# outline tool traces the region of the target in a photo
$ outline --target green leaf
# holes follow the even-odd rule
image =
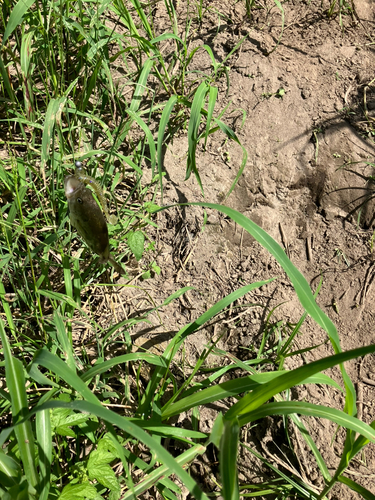
[[[219,413],[219,414],[216,418],[210,434],[209,441],[209,442],[214,444],[219,450],[220,447],[220,443],[224,430],[224,422],[223,418],[222,413]]]
[[[93,467],[88,467],[89,476],[91,480],[96,480],[111,491],[120,492],[120,487],[115,474],[111,467],[105,464],[98,465],[98,464]]]
[[[63,319],[59,312],[56,310],[54,311],[53,320],[54,324],[56,327],[57,337],[59,341],[62,351],[67,363],[71,370],[76,371],[76,366],[74,358],[74,354],[71,342],[68,336],[66,327],[64,323]],[[70,302],[75,302],[70,297],[69,298]]]
[[[32,39],[34,35],[34,31],[32,30],[25,34],[22,38],[22,42],[20,58],[21,69],[25,80],[28,77],[31,61],[33,42],[32,44]]]
[[[128,234],[128,235],[127,239],[129,247],[133,253],[137,261],[139,261],[142,257],[144,249],[144,243],[145,239],[144,235],[142,231],[133,231]]]
[[[0,449],[0,484],[7,488],[19,484],[21,477],[21,470],[20,466],[12,457],[5,454],[3,450]]]
[[[7,91],[9,97],[12,102],[15,102],[15,96],[10,79],[8,73],[8,72],[3,61],[2,54],[0,54],[0,73],[2,77],[4,85]]]
[[[69,484],[63,488],[62,492],[58,500],[74,500],[79,499],[77,500],[86,499],[96,499],[98,495],[96,488],[89,483],[84,483],[82,484],[74,484],[76,485]]]
[[[310,403],[297,401],[293,402],[287,401],[271,403],[263,405],[255,410],[239,415],[237,420],[240,426],[242,426],[250,422],[272,415],[288,415],[294,413],[311,416],[318,418],[324,418],[333,421],[338,425],[358,433],[364,436],[371,441],[375,443],[375,431],[371,426],[348,414],[340,410]]]
[[[256,388],[250,393],[245,396],[229,409],[224,418],[230,419],[240,417],[240,415],[254,411],[275,395],[296,385],[303,382],[306,378],[331,367],[349,360],[354,359],[369,353],[375,352],[375,345],[371,345],[366,347],[356,349],[344,352],[318,360],[281,375],[275,379],[263,385]]]
[[[52,457],[52,430],[50,414],[49,410],[40,411],[36,416],[36,434],[38,445],[38,449],[40,476],[40,493],[39,500],[48,500],[50,485],[50,481]]]
[[[239,169],[233,182],[226,195],[224,196],[226,200],[232,192],[236,185],[239,179],[242,174],[247,162],[248,154],[246,150],[239,140],[234,131],[223,122],[217,118],[213,118],[223,133],[230,139],[237,143],[241,147],[243,154],[241,164]]]
[[[235,421],[224,421],[224,429],[220,443],[220,470],[223,488],[223,496],[225,500],[239,500],[239,491],[237,475],[237,452],[239,436],[239,424]]]
[[[353,491],[360,494],[363,499],[367,500],[375,500],[375,495],[365,488],[349,478],[346,477],[341,475],[340,477],[339,475],[338,481],[346,485]]]
[[[134,500],[134,498],[139,498],[140,495],[151,488],[159,480],[159,485],[168,484],[171,489],[173,488],[177,493],[181,494],[181,493],[175,484],[171,485],[169,479],[167,483],[166,479],[160,481],[160,478],[168,473],[168,468],[164,465],[162,465],[143,477],[138,484],[134,486],[134,497],[132,491],[125,492],[125,493],[121,500]],[[199,445],[195,445],[176,457],[176,461],[181,465],[185,465],[195,459],[197,455],[201,455],[206,451],[206,447]]]
[[[133,361],[145,361],[153,365],[160,366],[165,366],[163,359],[156,355],[151,353],[131,353],[120,356],[117,356],[104,362],[98,362],[91,368],[81,376],[81,379],[86,382],[94,377],[99,374],[103,373],[107,371],[111,368],[117,365]]]
[[[161,192],[161,204],[163,204],[163,153],[162,155],[163,147],[163,142],[166,129],[168,125],[170,115],[177,101],[177,96],[172,95],[169,99],[165,106],[161,116],[159,125],[158,129],[157,150],[157,163],[159,175],[160,188]]]
[[[127,111],[129,115],[133,118],[133,116],[137,116],[136,114],[141,104],[142,100],[142,96],[145,91],[147,87],[147,80],[152,67],[153,67],[154,63],[153,59],[149,58],[143,63],[142,70],[140,75],[134,92],[133,97],[128,110]],[[124,124],[125,125],[119,134],[116,142],[118,145],[122,143],[127,135],[131,127],[131,121]],[[149,140],[151,140],[152,136],[150,131],[151,137],[148,135]],[[139,123],[140,127],[142,125]],[[145,125],[143,121],[144,127]]]
[[[154,139],[152,134],[149,128],[139,115],[134,112],[130,109],[126,110],[126,111],[129,116],[135,121],[144,132],[149,146],[150,151],[151,171],[153,177],[156,164],[157,157],[156,156],[156,147]]]
[[[348,453],[347,459],[350,460],[360,451],[368,444],[368,440],[366,439],[362,436],[358,436],[352,447],[349,454]],[[375,421],[372,421],[370,425],[374,430],[375,428]]]
[[[268,54],[269,55],[277,48],[282,38],[283,34],[285,21],[285,17],[284,10],[280,1],[278,0],[274,0],[275,5],[277,6],[281,13],[281,31],[280,36],[275,46]]]
[[[7,388],[11,397],[12,415],[15,433],[19,449],[20,456],[29,485],[32,491],[38,485],[38,478],[35,463],[36,452],[34,442],[34,436],[30,420],[27,419],[29,413],[24,372],[21,361],[12,356],[2,320],[0,318],[0,338],[2,343],[5,362],[5,371]]]
[[[33,364],[39,365],[39,364],[59,375],[59,377],[72,387],[84,398],[88,401],[90,401],[94,404],[100,405],[99,401],[87,386],[75,372],[69,368],[67,364],[55,355],[49,352],[45,349],[40,349],[33,358]]]
[[[78,311],[82,312],[82,310],[77,303],[65,294],[49,290],[38,289],[38,293],[50,299],[51,301],[55,300],[59,302],[63,301],[67,303],[74,308],[80,310]]]
[[[97,449],[91,452],[89,458],[87,465],[88,469],[93,469],[98,466],[107,465],[117,458],[117,455],[113,453],[112,449],[108,450],[109,446],[112,445],[111,441],[107,439],[101,439],[98,444]],[[110,447],[113,448],[113,446]]]
[[[191,112],[188,129],[188,153],[187,166],[185,180],[188,180],[193,171],[204,196],[203,188],[199,173],[196,164],[196,151],[198,140],[198,133],[202,115],[201,109],[204,108],[205,98],[209,88],[205,82],[202,82],[199,86],[195,93],[191,108]]]
[[[206,148],[207,141],[209,134],[212,117],[218,94],[218,88],[216,87],[210,86],[209,91],[209,95],[208,110],[206,120],[206,128],[204,145]]]
[[[45,174],[45,167],[46,163],[50,156],[49,151],[55,125],[60,120],[62,111],[66,101],[66,97],[62,97],[57,99],[53,99],[49,102],[45,116],[45,120],[44,125],[42,139],[41,162],[41,170],[44,182],[46,181]]]
[[[161,41],[169,40],[170,39],[174,39],[180,42],[182,46],[183,45],[184,45],[183,41],[177,35],[170,33],[165,33],[151,40],[150,41],[151,44],[156,44]]]
[[[77,436],[77,434],[67,425],[60,425],[55,427],[55,433],[61,436],[68,437],[76,438]]]
[[[34,0],[19,0],[15,6],[11,14],[10,14],[8,23],[5,29],[4,35],[2,43],[2,48],[6,41],[16,28],[18,26],[22,23],[24,15],[34,2]]]
[[[195,430],[191,430],[177,427],[153,421],[152,419],[146,420],[134,418],[129,418],[129,420],[139,426],[139,427],[147,430],[151,433],[156,435],[160,435],[164,437],[169,437],[177,439],[183,439],[187,440],[191,438],[194,439],[205,439],[207,436],[203,433]]]
[[[151,265],[153,271],[158,275],[162,274],[161,273],[161,269],[154,261]]]
[[[166,420],[175,415],[178,415],[194,407],[204,405],[230,397],[236,396],[242,393],[246,393],[277,378],[283,373],[287,374],[292,372],[286,371],[280,372],[268,372],[251,375],[227,381],[199,391],[193,394],[188,393],[187,397],[183,398],[179,401],[166,406],[166,410],[162,409],[162,419]],[[327,384],[331,385],[341,390],[340,386],[327,376],[320,373],[317,377],[312,376],[305,379],[300,383],[307,384],[312,383]]]

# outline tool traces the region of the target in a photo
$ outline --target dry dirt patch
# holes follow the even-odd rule
[[[372,246],[374,208],[370,201],[363,210],[358,224],[356,208],[372,188],[363,177],[373,174],[374,130],[375,88],[373,84],[375,61],[374,37],[375,7],[371,1],[354,1],[357,16],[344,16],[342,28],[338,18],[327,19],[323,5],[295,0],[284,4],[285,28],[278,48],[272,51],[281,33],[281,16],[277,8],[256,10],[251,23],[240,4],[230,3],[217,9],[225,12],[219,24],[213,1],[204,25],[197,28],[196,45],[209,44],[220,62],[243,36],[248,35],[241,47],[228,61],[230,85],[229,92],[224,77],[219,86],[219,109],[229,104],[227,118],[249,153],[248,163],[235,190],[225,203],[243,213],[270,233],[285,249],[292,261],[305,276],[315,291],[321,278],[322,284],[317,301],[336,325],[344,350],[374,343],[375,267]],[[157,238],[161,276],[150,285],[160,300],[181,287],[189,285],[196,287],[162,314],[162,319],[172,331],[191,321],[218,300],[243,284],[278,276],[277,280],[244,298],[243,302],[256,304],[240,317],[228,316],[220,328],[213,326],[186,340],[183,362],[191,365],[211,338],[223,334],[219,345],[242,359],[248,359],[253,347],[257,347],[267,313],[276,307],[272,321],[297,322],[303,312],[289,281],[271,256],[231,221],[214,211],[208,211],[207,225],[202,233],[203,211],[196,207],[184,207],[159,214]],[[198,151],[197,163],[204,187],[204,199],[193,177],[185,183],[186,137],[175,138],[165,154],[166,185],[164,204],[203,201],[221,203],[236,175],[242,158],[241,149],[226,142],[216,134],[210,137],[206,151]],[[268,419],[252,430],[245,429],[246,440],[285,471],[293,471],[318,488],[323,487],[311,455],[290,428],[297,455],[291,455],[279,419]],[[364,421],[369,423],[375,419],[375,378],[374,357],[347,364],[347,369],[359,392],[358,408]],[[337,467],[343,444],[344,434],[326,421],[308,421],[309,429],[331,472]],[[325,335],[312,321],[306,320],[296,344],[296,350],[320,345],[310,352],[287,360],[288,368],[334,353]],[[374,493],[375,446],[368,446],[365,459],[354,460],[347,474]],[[293,391],[293,398],[343,408],[343,396],[331,388],[302,388]],[[269,473],[253,457],[242,451],[240,480],[248,481]],[[160,337],[134,335],[138,346],[164,349]],[[202,417],[202,426],[208,430],[219,408]],[[205,70],[211,65],[207,55],[196,62],[196,70]],[[345,487],[333,492],[333,498],[354,498]],[[207,490],[214,489],[214,484],[203,480],[203,471],[200,480]],[[341,383],[339,370],[329,373]],[[248,117],[242,127],[242,109]],[[350,172],[339,167],[350,163]],[[208,471],[206,465],[197,470]],[[161,32],[163,16],[160,12]]]

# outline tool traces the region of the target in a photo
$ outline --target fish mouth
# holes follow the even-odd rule
[[[70,175],[65,177],[64,181],[64,185],[65,195],[68,199],[72,197],[82,184],[74,175]]]

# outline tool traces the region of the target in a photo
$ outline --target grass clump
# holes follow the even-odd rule
[[[182,23],[172,1],[159,2],[169,21],[168,30],[158,30],[154,3],[114,0],[102,3],[4,2],[1,13],[3,36],[0,57],[2,96],[1,142],[7,154],[1,161],[1,234],[0,331],[4,387],[0,389],[0,499],[135,499],[147,491],[171,499],[182,497],[184,487],[197,499],[209,498],[185,468],[214,445],[219,449],[220,479],[217,488],[225,498],[285,492],[307,498],[324,498],[338,480],[356,492],[362,487],[343,475],[351,459],[375,438],[374,427],[356,419],[354,387],[342,364],[347,360],[375,351],[374,345],[342,353],[336,328],[316,303],[307,282],[278,245],[268,234],[242,215],[224,206],[202,205],[225,213],[263,245],[285,270],[307,314],[326,332],[335,354],[292,371],[284,370],[283,360],[294,353],[290,347],[305,317],[283,338],[276,352],[266,349],[270,334],[267,330],[256,360],[241,361],[232,357],[230,363],[210,368],[210,376],[205,375],[208,355],[227,356],[212,342],[203,352],[187,377],[182,380],[172,370],[183,341],[225,312],[233,303],[271,280],[247,284],[222,299],[173,335],[162,355],[133,350],[130,331],[142,322],[152,326],[151,317],[190,289],[186,287],[142,311],[121,320],[114,318],[105,327],[94,317],[95,302],[88,300],[83,308],[82,297],[92,298],[93,290],[104,288],[101,268],[83,266],[85,253],[80,244],[74,257],[70,254],[71,234],[67,225],[66,202],[62,187],[64,177],[76,161],[84,161],[90,176],[116,194],[117,223],[111,230],[112,241],[119,246],[120,259],[132,253],[140,260],[146,248],[146,228],[155,223],[151,215],[157,211],[157,189],[163,192],[163,150],[177,133],[187,132],[188,147],[185,177],[193,175],[204,192],[195,156],[199,141],[206,145],[210,135],[219,132],[242,146],[234,131],[225,122],[226,109],[215,114],[219,80],[225,76],[227,60],[241,44],[241,39],[224,61],[218,63],[209,45],[191,48],[194,26],[187,15]],[[239,445],[245,448],[240,429],[266,415],[290,416],[313,452],[326,486],[320,491],[277,470],[280,480],[254,488],[250,484],[239,484],[236,465]],[[347,436],[339,467],[331,474],[298,414],[328,419],[345,429]],[[285,395],[293,386],[310,383],[329,384],[344,392],[347,403],[342,411],[288,399]],[[199,431],[199,408],[213,402],[226,401],[236,400],[224,414],[219,414],[210,434]],[[72,332],[77,324],[95,333],[93,365],[88,345],[77,345]],[[194,71],[193,60],[203,53],[210,59],[210,70],[203,74]],[[341,387],[322,372],[339,364],[344,383]],[[184,412],[191,418],[191,429],[175,426],[173,418]],[[245,166],[247,155],[245,148],[229,195]],[[220,383],[223,374],[241,369],[244,375]],[[166,448],[166,442],[176,443],[173,456]],[[139,273],[157,272],[156,264]],[[198,4],[197,19],[205,12]],[[121,244],[125,238],[129,246],[123,249]],[[142,178],[151,171],[147,184]]]
[[[153,487],[168,497],[181,495],[180,487],[165,477],[174,474],[195,498],[208,498],[181,466],[205,452],[211,443],[219,448],[222,495],[226,498],[239,498],[240,492],[236,464],[239,444],[249,447],[240,441],[240,428],[265,416],[278,415],[289,416],[311,449],[327,486],[322,491],[302,482],[300,478],[287,476],[278,470],[280,481],[263,485],[254,491],[251,485],[241,484],[241,495],[283,491],[305,498],[324,498],[338,480],[369,498],[371,494],[343,474],[351,459],[371,441],[375,442],[375,429],[356,418],[356,398],[354,387],[343,366],[343,362],[375,351],[374,345],[342,353],[335,326],[317,305],[305,279],[291,263],[279,245],[260,228],[242,215],[228,207],[205,205],[224,212],[245,228],[272,253],[287,273],[305,310],[327,333],[336,354],[302,366],[294,370],[265,371],[266,363],[248,363],[233,359],[228,366],[215,368],[209,377],[195,380],[214,344],[202,354],[191,374],[182,384],[178,383],[170,368],[185,339],[220,314],[247,293],[268,283],[263,281],[246,285],[221,300],[202,315],[176,333],[161,356],[146,353],[131,353],[131,343],[126,344],[130,353],[106,359],[100,358],[91,369],[75,353],[61,314],[56,306],[54,317],[55,328],[46,347],[36,350],[25,374],[22,358],[30,359],[28,351],[17,356],[17,343],[8,339],[2,321],[0,332],[4,355],[7,391],[3,391],[2,413],[12,414],[13,425],[5,427],[1,434],[4,482],[3,494],[19,495],[24,487],[30,498],[68,498],[68,494],[89,499],[94,494],[104,498],[118,498],[126,491],[125,498],[132,498]],[[339,467],[331,474],[307,429],[298,415],[325,418],[344,428],[347,436]],[[199,416],[199,407],[236,396],[237,402],[223,414],[219,414],[210,435],[201,432],[171,425],[171,418],[193,409]],[[289,399],[284,392],[298,385],[310,383],[328,384],[344,392],[346,401],[344,411]],[[140,362],[149,364],[155,368],[143,390],[137,377],[137,392],[125,393],[127,405],[120,404],[125,414],[113,410],[107,403],[114,400],[125,401],[120,387],[110,383],[111,372],[121,374],[123,365],[141,368]],[[161,446],[161,438],[183,443],[188,448],[175,459]],[[340,365],[344,384],[343,388],[322,372],[336,365]],[[241,368],[247,374],[222,383],[217,382],[224,373]],[[139,457],[141,450],[148,450],[149,462]],[[163,307],[187,290],[182,290],[164,302]],[[140,482],[135,480],[136,469],[142,473]],[[122,322],[114,326],[111,333],[124,326]],[[16,338],[16,331],[8,324],[8,330]],[[102,347],[108,335],[98,342]],[[120,473],[115,474],[113,464]]]

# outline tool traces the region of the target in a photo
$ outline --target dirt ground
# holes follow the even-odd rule
[[[353,0],[356,14],[340,16],[327,17],[328,2],[295,0],[284,2],[285,26],[279,46],[273,51],[281,34],[281,13],[272,0],[259,3],[267,8],[254,9],[252,21],[247,18],[244,2],[209,2],[203,25],[194,27],[196,34],[191,48],[208,43],[220,63],[244,35],[248,38],[227,62],[230,83],[229,92],[225,76],[219,81],[219,100],[215,111],[229,107],[224,119],[233,128],[248,152],[248,162],[235,190],[224,203],[244,214],[271,234],[285,249],[292,261],[305,276],[314,291],[323,280],[317,302],[337,326],[343,351],[375,342],[375,265],[372,245],[374,205],[371,199],[361,211],[355,210],[371,193],[372,185],[361,176],[374,174],[372,165],[375,148],[375,3],[371,0]],[[193,363],[211,339],[223,335],[218,345],[241,359],[248,359],[254,346],[259,348],[267,314],[276,307],[269,322],[296,323],[303,312],[288,279],[276,262],[252,237],[221,214],[210,210],[203,232],[203,209],[196,207],[181,207],[159,213],[157,221],[160,229],[154,234],[161,275],[146,283],[157,304],[184,285],[196,288],[161,312],[162,322],[173,332],[200,315],[218,300],[242,285],[277,276],[277,280],[248,295],[237,305],[253,303],[253,307],[230,312],[221,324],[201,331],[187,340],[183,355],[185,366]],[[164,204],[200,201],[220,203],[234,180],[242,159],[242,150],[217,133],[209,137],[207,149],[197,151],[197,164],[204,187],[204,199],[195,178],[184,181],[187,149],[187,136],[175,137],[165,153],[166,186]],[[284,472],[294,472],[320,491],[323,484],[312,455],[293,429],[289,429],[296,456],[290,454],[281,419],[264,420],[250,430],[244,428],[244,439]],[[363,421],[370,424],[375,418],[375,357],[347,363],[347,369],[358,391],[358,410]],[[344,434],[328,421],[304,419],[332,474],[338,464],[343,445]],[[294,345],[294,350],[318,346],[305,354],[287,359],[286,366],[290,368],[334,353],[324,331],[307,318]],[[353,460],[346,474],[375,494],[375,446],[369,445],[362,455]],[[343,409],[343,397],[337,390],[321,386],[302,386],[293,391],[292,398]],[[240,481],[258,481],[271,476],[269,471],[245,451],[241,451]],[[160,334],[148,333],[149,326],[133,334],[134,344],[161,352],[169,337],[161,327]],[[212,456],[191,469],[207,492],[216,490],[209,474],[217,474]],[[209,431],[220,407],[201,409],[201,430]],[[202,49],[194,63],[196,71],[210,71],[210,58]],[[337,486],[330,495],[341,500],[359,498],[345,486]],[[156,5],[161,32],[166,14],[163,1]],[[339,370],[328,373],[341,383]],[[212,356],[213,363],[226,363],[219,358]],[[183,17],[186,7],[177,2]],[[129,302],[129,288],[122,299]],[[278,339],[271,335],[268,346]],[[247,120],[242,124],[243,109]]]

